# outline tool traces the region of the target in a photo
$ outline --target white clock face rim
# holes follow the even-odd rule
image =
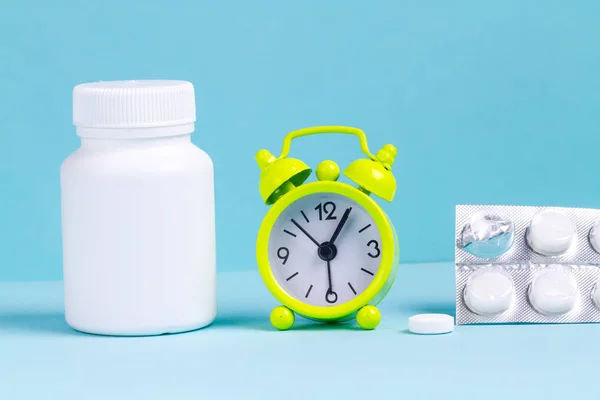
[[[348,197],[337,193],[316,193],[301,197],[285,208],[277,218],[270,233],[268,244],[268,257],[273,275],[280,287],[289,295],[299,301],[314,306],[324,307],[341,305],[353,300],[370,286],[380,267],[383,252],[380,232],[373,217],[360,204]],[[330,240],[348,207],[352,209],[335,242],[337,253],[329,263],[331,275],[331,291],[329,287],[329,276],[327,262],[319,257],[319,248],[297,225],[301,227],[320,244]]]

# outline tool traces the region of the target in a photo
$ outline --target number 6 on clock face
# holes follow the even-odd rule
[[[380,232],[374,219],[359,203],[348,197],[335,193],[315,193],[299,198],[280,213],[272,227],[268,242],[268,259],[274,277],[281,288],[292,297],[303,303],[321,307],[343,304],[357,297],[369,287],[380,267],[382,255],[386,250],[383,246]]]

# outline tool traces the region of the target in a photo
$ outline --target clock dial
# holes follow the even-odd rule
[[[381,235],[372,217],[358,203],[344,196],[331,193],[320,193],[306,196],[294,202],[281,213],[274,225],[269,238],[269,262],[276,280],[287,293],[302,302],[317,306],[332,306],[342,304],[353,299],[368,287],[378,271],[382,252]]]

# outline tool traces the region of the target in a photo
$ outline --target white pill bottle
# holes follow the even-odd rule
[[[73,92],[73,120],[82,146],[66,159],[61,168],[61,198],[63,245],[63,262],[66,322],[74,329],[88,333],[124,336],[153,335],[194,330],[210,324],[216,316],[216,268],[213,164],[209,156],[190,141],[196,119],[194,86],[184,81],[121,81],[89,83],[76,86]]]

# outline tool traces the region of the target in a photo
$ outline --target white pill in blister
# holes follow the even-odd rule
[[[560,255],[568,251],[576,237],[576,227],[572,220],[566,215],[560,212],[549,210],[537,213],[533,218],[527,230],[527,241],[529,245],[534,251],[543,255],[552,256]]]
[[[595,306],[600,309],[600,279],[599,277],[593,289],[591,294],[592,298],[592,300]]]
[[[444,314],[420,314],[409,317],[408,326],[410,332],[418,334],[427,334],[431,335],[449,333],[454,330],[454,319],[452,316]]]
[[[466,306],[473,312],[480,315],[495,315],[506,311],[511,307],[514,297],[514,286],[512,278],[504,270],[493,268],[486,268],[475,273],[469,278],[463,294]]]
[[[546,315],[554,315],[566,313],[573,309],[576,303],[578,295],[578,285],[574,276],[566,271],[562,268],[553,268],[546,271],[537,276],[529,287],[528,294],[531,305],[539,312]]]
[[[598,220],[593,226],[590,231],[589,236],[589,240],[592,247],[597,253],[600,253],[600,220]]]

